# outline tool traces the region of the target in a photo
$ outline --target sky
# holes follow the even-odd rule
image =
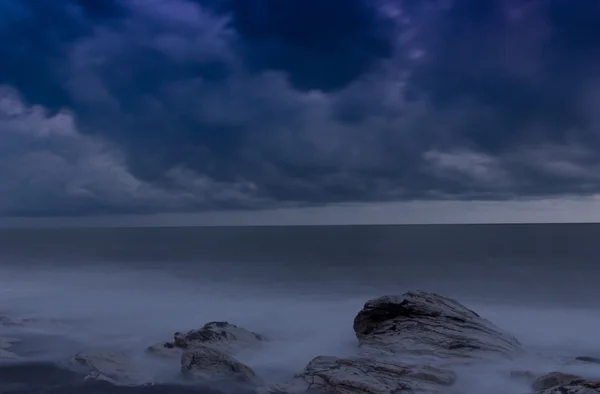
[[[572,221],[600,220],[600,4],[595,0],[0,0],[0,224],[78,222],[237,224]]]

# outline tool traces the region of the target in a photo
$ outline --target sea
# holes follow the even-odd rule
[[[549,356],[549,361],[521,367],[540,372],[558,370],[600,376],[600,365],[565,364],[563,360],[580,356],[600,357],[600,224],[514,224],[506,225],[454,225],[241,227],[0,229],[0,317],[20,324],[0,324],[0,336],[20,339],[13,349],[22,358],[0,361],[0,394],[202,393],[220,389],[179,385],[177,363],[140,358],[148,377],[158,384],[145,387],[125,387],[85,380],[64,365],[76,352],[112,349],[138,354],[148,345],[172,339],[173,333],[198,328],[208,321],[228,321],[264,335],[271,340],[264,349],[239,356],[262,377],[273,382],[288,380],[317,355],[352,356],[358,344],[352,329],[353,318],[367,300],[385,294],[400,294],[412,290],[431,291],[454,298],[517,337],[526,347]],[[497,371],[473,370],[472,376],[463,378],[461,393],[520,394],[528,391]]]

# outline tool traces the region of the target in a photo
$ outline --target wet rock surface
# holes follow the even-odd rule
[[[522,353],[522,347],[517,339],[453,299],[447,298],[437,294],[420,291],[406,292],[401,296],[384,296],[368,301],[355,318],[353,327],[361,347],[372,348],[395,354],[404,353],[450,357],[464,357],[511,356]]]
[[[424,392],[435,393],[453,384],[457,378],[452,371],[427,366],[423,366],[400,363],[390,363],[364,358],[347,359],[328,356],[321,356],[312,360],[301,373],[297,375],[295,379],[285,384],[274,387],[273,392],[301,393],[307,391],[321,393],[357,394],[361,393],[380,394],[388,394],[406,392]]]
[[[181,370],[184,377],[188,379],[206,382],[227,382],[236,383],[244,385],[257,386],[265,384],[256,374],[252,369],[237,360],[231,356],[220,350],[206,346],[194,346],[185,350],[181,359]]]
[[[559,372],[552,372],[538,378],[533,382],[532,387],[535,392],[539,394],[585,394],[600,393],[600,380],[593,380],[584,378],[576,375]]]
[[[87,371],[87,379],[102,380],[115,384],[129,385],[133,386],[148,383],[148,378],[144,374],[142,369],[125,354],[117,351],[100,351],[96,352],[80,352],[73,356],[71,361],[71,365],[78,369]]]
[[[215,348],[231,354],[234,354],[242,350],[256,348],[260,347],[265,338],[261,335],[227,322],[211,322],[206,324],[201,328],[197,330],[192,330],[186,333],[175,333],[174,336],[173,346],[184,349],[189,347],[198,346],[206,346]]]

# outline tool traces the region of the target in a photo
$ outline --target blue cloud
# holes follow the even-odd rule
[[[291,0],[139,0],[28,2],[5,0],[0,12],[0,84],[20,92],[19,102],[27,108],[42,105],[47,120],[66,108],[72,120],[70,143],[53,135],[41,141],[11,125],[2,146],[11,161],[0,162],[14,169],[9,198],[0,199],[1,214],[79,214],[105,212],[196,210],[412,199],[463,198],[500,199],[527,196],[597,193],[600,185],[596,170],[598,161],[600,59],[595,43],[600,42],[600,4],[593,0],[488,1],[458,0],[451,5],[443,1]],[[36,157],[54,157],[46,163],[63,169],[47,173],[52,182],[25,183],[39,167],[25,165],[33,151]],[[87,157],[113,158],[109,167],[90,165]],[[10,117],[5,113],[0,126],[8,130]],[[47,123],[34,121],[38,136]],[[81,178],[89,179],[81,190]]]

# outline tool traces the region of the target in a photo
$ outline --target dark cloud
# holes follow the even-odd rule
[[[289,0],[285,1],[271,0],[258,0],[254,1],[232,0],[231,7],[231,25],[241,38],[241,50],[250,67],[258,70],[271,69],[284,71],[295,88],[308,90],[313,89],[332,90],[341,88],[370,70],[380,59],[391,57],[393,49],[393,27],[389,18],[385,18],[374,2],[367,2],[363,0]]]
[[[5,215],[41,215],[252,208],[359,201],[386,201],[412,199],[494,199],[598,193],[600,106],[600,4],[593,0],[430,1],[304,0],[137,0],[33,2],[12,0],[1,3],[0,13],[0,85],[4,85],[0,115],[3,189],[0,195],[0,212]]]
[[[473,127],[461,134],[485,150],[513,149],[519,143],[531,142],[539,136],[523,131],[523,125],[534,122],[544,123],[544,139],[552,138],[553,142],[564,143],[573,127],[590,130],[589,109],[584,107],[579,100],[588,88],[599,76],[600,53],[593,44],[600,42],[600,3],[593,1],[572,2],[563,0],[496,1],[482,2],[471,0],[461,0],[451,7],[437,12],[435,23],[420,37],[427,43],[428,55],[415,71],[411,83],[423,93],[427,93],[436,107],[452,106],[459,97],[470,97],[491,108],[500,115],[501,121],[485,129]]]

